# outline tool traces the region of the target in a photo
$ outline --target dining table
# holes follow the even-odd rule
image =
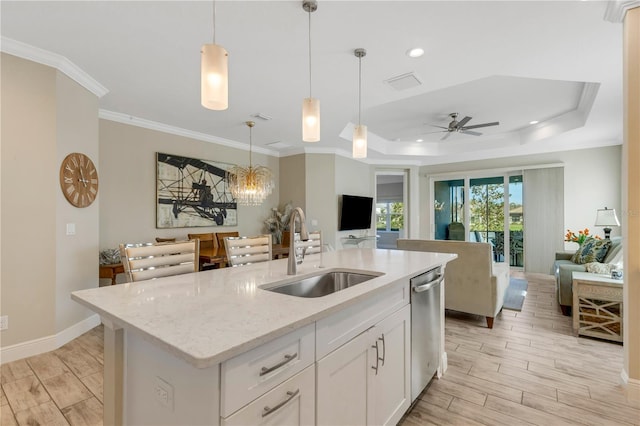
[[[215,268],[225,267],[227,264],[227,259],[224,247],[208,247],[206,248],[200,248],[199,255],[199,270],[203,270],[203,266],[207,265],[211,265]],[[278,259],[288,257],[289,247],[281,244],[272,244],[272,259]]]

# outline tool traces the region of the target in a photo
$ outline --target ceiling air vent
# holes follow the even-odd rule
[[[396,90],[404,90],[416,87],[422,84],[416,75],[412,72],[387,79],[388,80],[383,81]]]

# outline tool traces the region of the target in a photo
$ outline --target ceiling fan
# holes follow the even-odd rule
[[[450,113],[449,116],[452,120],[447,127],[435,125],[431,126],[440,128],[444,130],[438,132],[446,132],[446,134],[440,139],[443,140],[449,137],[452,133],[457,132],[481,137],[482,133],[471,131],[469,130],[473,129],[491,126],[499,125],[499,122],[491,122],[468,126],[465,125],[472,119],[472,117],[466,116],[459,121],[457,121],[458,113]],[[430,132],[433,133],[439,133],[437,132]]]

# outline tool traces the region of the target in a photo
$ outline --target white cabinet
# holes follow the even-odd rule
[[[276,387],[227,418],[222,419],[222,426],[269,425],[289,425],[294,426],[315,424],[315,373],[313,365],[304,370]]]
[[[410,386],[410,364],[411,360],[410,347],[410,304],[405,307],[386,318],[369,331],[374,337],[377,344],[378,360],[377,370],[371,369],[369,373],[371,379],[368,383],[368,391],[369,407],[367,424],[376,425],[396,425],[411,404]],[[375,357],[376,349],[371,347],[370,353]],[[370,362],[373,366],[375,358]]]
[[[396,424],[410,405],[410,306],[406,305],[317,362],[317,425],[377,425]]]
[[[369,332],[365,331],[327,356],[317,362],[317,425],[367,425],[367,384],[370,370],[369,351],[372,342]]]

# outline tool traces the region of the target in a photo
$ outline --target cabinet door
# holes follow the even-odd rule
[[[378,365],[377,370],[370,369],[369,374],[370,378],[368,388],[369,406],[368,425],[393,425],[397,424],[410,405],[411,399],[410,364],[411,360],[410,353],[410,306],[408,305],[386,318],[369,330],[370,341],[375,346],[377,341]],[[369,352],[371,356],[370,364],[375,365],[376,350],[372,348]]]
[[[269,425],[288,426],[315,425],[315,370],[313,366],[309,366],[304,370],[239,410],[227,418],[222,419],[222,426]]]
[[[367,425],[367,382],[371,368],[369,350],[371,346],[371,335],[365,331],[317,362],[317,425]]]

